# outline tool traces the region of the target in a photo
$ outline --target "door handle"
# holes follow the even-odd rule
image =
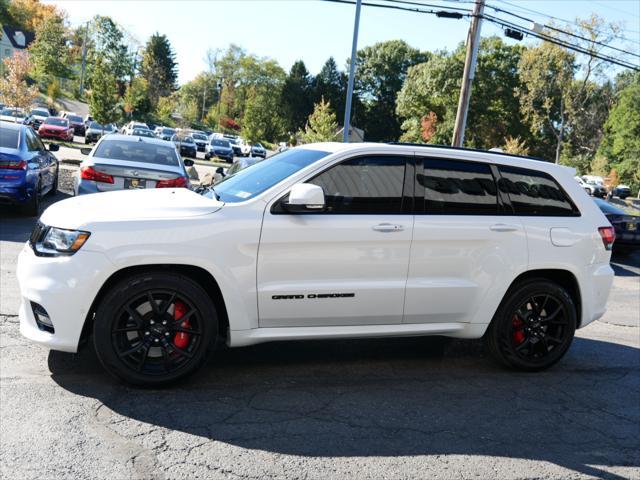
[[[384,232],[396,232],[401,231],[405,228],[401,225],[385,223],[384,223],[383,224],[379,224],[372,227],[373,231]]]
[[[517,225],[503,224],[495,224],[490,227],[490,230],[498,232],[511,232],[520,230],[520,229]]]

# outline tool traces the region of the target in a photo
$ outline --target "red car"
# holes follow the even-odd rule
[[[71,127],[68,119],[59,117],[50,117],[46,118],[39,128],[38,133],[41,138],[53,138],[66,141],[73,141],[74,133],[73,127]]]

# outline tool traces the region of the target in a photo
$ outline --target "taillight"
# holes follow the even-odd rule
[[[21,160],[17,163],[10,163],[0,162],[0,168],[4,169],[17,170],[26,170],[27,168],[27,163],[25,160]]]
[[[90,167],[83,167],[81,170],[81,179],[104,183],[114,184],[113,176],[100,172],[96,171],[93,167],[89,166]]]
[[[616,236],[614,227],[609,226],[607,227],[599,227],[598,230],[601,237],[606,250],[612,250],[612,249]]]
[[[166,180],[159,180],[156,185],[156,188],[174,188],[187,187],[188,181],[186,177],[181,176],[174,179]]]

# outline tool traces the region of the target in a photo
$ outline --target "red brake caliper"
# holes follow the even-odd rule
[[[522,343],[525,339],[525,335],[522,329],[523,325],[523,321],[516,316],[514,316],[512,321],[513,331],[513,341],[515,345]]]
[[[186,348],[189,342],[190,337],[188,333],[178,332],[175,336],[173,340],[174,345],[179,348],[182,349]],[[173,316],[175,321],[180,320],[187,312],[187,307],[182,301],[178,300],[175,303],[174,312]],[[181,328],[190,328],[190,324],[188,319],[187,319],[181,323]]]

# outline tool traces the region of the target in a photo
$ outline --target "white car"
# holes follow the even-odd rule
[[[188,375],[202,365],[219,338],[232,347],[284,340],[440,335],[470,339],[483,337],[493,356],[513,369],[538,370],[552,366],[567,352],[576,330],[603,316],[614,274],[609,264],[615,232],[605,216],[573,178],[573,169],[511,155],[429,146],[324,143],[306,145],[277,154],[229,177],[201,195],[187,189],[151,189],[113,192],[70,198],[53,204],[43,214],[19,257],[17,273],[21,291],[20,330],[25,337],[53,349],[76,353],[81,340],[91,334],[98,355],[107,372],[131,384],[160,385]]]
[[[141,122],[132,121],[122,127],[122,133],[126,135],[132,135],[134,129],[147,130],[149,130],[148,124]]]
[[[4,121],[9,122],[22,124],[25,123],[27,115],[25,113],[22,109],[11,107],[5,107],[0,110],[0,121]]]

